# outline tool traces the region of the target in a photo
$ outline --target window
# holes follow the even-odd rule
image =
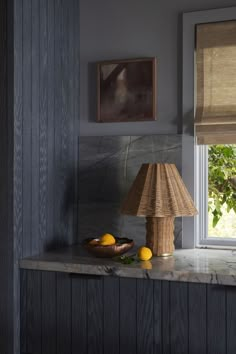
[[[208,195],[208,144],[231,144],[236,142],[236,138],[232,143],[231,138],[236,136],[235,131],[236,126],[234,119],[236,116],[234,113],[236,99],[232,98],[235,92],[235,76],[236,70],[232,70],[232,76],[231,72],[236,56],[229,55],[232,61],[231,67],[224,66],[222,69],[220,62],[226,63],[222,55],[226,57],[232,50],[235,54],[234,42],[236,35],[232,33],[236,25],[236,7],[225,8],[187,13],[183,14],[183,98],[182,102],[183,126],[182,177],[190,193],[194,199],[200,214],[197,218],[183,218],[183,248],[192,248],[199,244],[224,245],[232,245],[232,238],[229,240],[223,240],[219,237],[214,241],[212,236],[209,243],[206,238],[208,237],[208,228],[206,233],[198,229],[208,227],[208,198],[202,197]],[[196,76],[196,60],[194,64],[193,56],[196,51],[197,28],[203,35],[201,41],[197,44],[202,51],[199,62],[202,66],[202,73],[207,74],[213,70],[215,74],[201,86],[207,90],[201,92],[202,96],[197,97]],[[226,68],[228,73],[226,76],[230,79],[226,85],[223,82],[217,75],[223,73]],[[207,145],[196,145],[193,128],[195,117],[199,123],[195,125],[198,143]],[[225,49],[218,57],[223,41],[230,34],[226,42]],[[208,40],[212,41],[210,46],[205,42]],[[217,58],[221,58],[219,62],[213,61]],[[202,108],[197,110],[197,117],[195,113],[197,107]],[[216,40],[220,38],[221,46]],[[201,235],[201,239],[197,239],[197,235]],[[230,97],[229,103],[225,98]],[[207,113],[214,112],[213,116]],[[201,76],[204,81],[206,76]],[[232,89],[230,89],[231,82],[233,85]],[[202,167],[199,171],[199,163]],[[214,127],[213,123],[219,125]],[[215,88],[219,92],[216,94]],[[197,222],[201,218],[202,222]],[[199,116],[202,111],[204,114]],[[219,48],[215,51],[213,48]],[[221,109],[215,110],[216,107]],[[214,82],[218,82],[217,86]],[[202,239],[203,235],[207,235]]]
[[[202,150],[199,157],[198,171],[203,180],[197,185],[201,187],[198,191],[201,208],[199,220],[200,225],[198,230],[200,234],[199,244],[219,244],[219,240],[224,243],[233,244],[236,240],[236,226],[234,222],[236,219],[236,191],[232,182],[233,178],[236,178],[236,150],[234,145],[228,144],[236,142],[236,21],[225,21],[223,22],[197,25],[196,30],[196,102],[195,125],[196,136],[198,144],[207,145]]]
[[[198,246],[205,245],[236,246],[236,159],[236,145],[204,145],[197,148],[197,170],[198,175],[196,179],[197,183],[196,193],[198,196],[197,200],[199,212],[197,226],[198,242]]]

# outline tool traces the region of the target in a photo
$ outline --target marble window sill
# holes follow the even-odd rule
[[[142,278],[175,281],[214,284],[232,286],[236,286],[236,251],[196,249],[192,250],[176,250],[172,257],[164,258],[154,258],[149,262],[139,262],[129,265],[124,265],[109,259],[100,259],[89,255],[79,245],[57,250],[40,255],[20,260],[20,268],[25,269],[45,271],[54,271],[58,272],[75,273],[83,275],[112,276],[132,278]]]

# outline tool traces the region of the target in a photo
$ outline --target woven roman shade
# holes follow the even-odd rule
[[[210,23],[197,25],[196,32],[196,69],[197,87],[195,129],[198,144],[236,144],[236,21],[226,21],[224,22]]]

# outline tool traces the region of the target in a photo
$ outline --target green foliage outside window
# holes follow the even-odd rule
[[[225,205],[227,206],[227,212],[229,212],[232,208],[236,214],[236,145],[210,145],[208,152],[208,194],[209,192],[208,206],[209,212],[213,213],[213,227],[215,227],[223,214],[222,210],[222,206]]]

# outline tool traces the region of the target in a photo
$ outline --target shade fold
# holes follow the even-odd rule
[[[196,103],[195,126],[195,132],[198,144],[236,144],[236,128],[236,21],[226,21],[222,22],[200,24],[196,26]]]

